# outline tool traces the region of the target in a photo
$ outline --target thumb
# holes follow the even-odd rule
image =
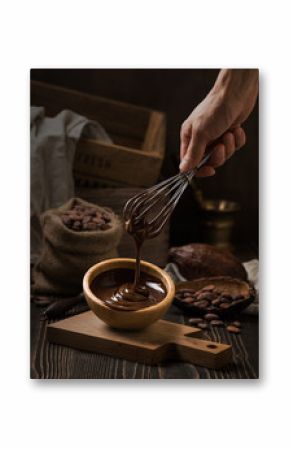
[[[186,152],[180,163],[179,168],[181,172],[185,172],[194,169],[198,164],[201,160],[205,152],[206,146],[206,144],[204,140],[195,133],[194,135],[193,133]]]

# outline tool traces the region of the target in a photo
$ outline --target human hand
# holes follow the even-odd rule
[[[182,125],[180,135],[181,142],[180,147],[180,171],[184,172],[195,168],[203,157],[207,149],[211,146],[212,154],[208,162],[198,172],[197,177],[211,176],[215,174],[215,168],[220,166],[245,144],[246,140],[246,135],[241,125],[248,117],[254,107],[258,92],[258,71],[253,69],[241,69],[239,70],[221,70],[216,82],[213,88],[206,97],[192,112]]]

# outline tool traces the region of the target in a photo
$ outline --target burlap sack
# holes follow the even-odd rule
[[[41,221],[44,241],[42,251],[39,259],[34,268],[32,276],[32,293],[37,294],[58,295],[74,295],[79,293],[82,289],[82,280],[85,273],[89,267],[98,262],[105,259],[117,257],[117,251],[116,249],[122,234],[122,224],[120,219],[109,209],[100,207],[77,198],[73,198],[62,206],[56,209],[52,209],[45,212],[41,217]],[[71,209],[75,204],[93,207],[109,213],[111,217],[111,228],[106,230],[88,231],[77,232],[68,228],[63,224],[60,216],[66,211]]]

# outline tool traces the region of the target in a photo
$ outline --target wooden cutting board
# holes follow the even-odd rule
[[[120,331],[109,327],[99,319],[92,312],[88,311],[52,324],[48,325],[48,340],[52,343],[60,344],[82,350],[100,353],[137,362],[153,365],[168,360],[176,360],[212,368],[219,368],[231,361],[232,346],[201,339],[202,330],[180,324],[162,320],[156,322],[144,330],[138,331]]]

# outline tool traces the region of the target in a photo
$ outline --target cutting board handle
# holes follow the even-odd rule
[[[232,351],[230,345],[223,344],[206,340],[202,340],[198,338],[186,337],[179,337],[174,343],[170,343],[165,349],[163,346],[163,357],[167,358],[171,358],[172,355],[174,359],[211,368],[218,368],[228,363],[232,360]]]

